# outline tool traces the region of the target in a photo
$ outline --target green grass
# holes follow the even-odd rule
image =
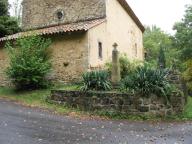
[[[32,91],[22,92],[14,91],[13,89],[7,88],[0,88],[0,97],[2,98],[6,98],[11,100],[15,100],[26,104],[29,105],[37,105],[44,104],[45,99],[50,93],[50,91],[48,90],[40,90]]]
[[[47,97],[51,96],[50,95],[50,89],[42,90],[38,90],[22,92],[18,92],[13,90],[14,89],[8,88],[4,88],[0,87],[0,98],[11,100],[15,101],[22,104],[26,106],[35,107],[46,109],[59,114],[66,114],[75,113],[78,115],[82,115],[80,114],[84,112],[80,112],[78,109],[74,109],[70,108],[60,105],[51,103],[47,101]],[[72,90],[73,88],[69,86],[67,88],[63,87],[62,89],[68,90]]]
[[[56,85],[54,88],[58,90],[80,90],[81,89],[81,85],[76,84],[73,84],[69,85]]]
[[[115,119],[138,120],[155,120],[153,121],[160,120],[180,120],[178,121],[185,120],[192,120],[192,98],[190,97],[188,98],[188,102],[182,115],[178,116],[172,116],[164,118],[150,116],[148,115],[144,115],[140,116],[136,115],[129,115],[118,113],[105,111],[89,112],[83,112],[78,109],[75,109],[68,107],[52,103],[47,100],[47,96],[49,98],[51,89],[41,90],[30,91],[22,92],[17,92],[10,88],[4,88],[0,87],[0,98],[16,101],[24,105],[32,107],[36,107],[46,109],[58,114],[71,115],[77,117],[92,117],[99,116],[103,118],[111,119]],[[63,85],[65,86],[59,86],[55,87],[55,88],[63,90],[78,90],[80,86],[76,85],[67,85],[69,86]]]
[[[183,112],[183,117],[188,119],[192,119],[192,97],[188,97],[188,102],[186,106],[185,107],[184,114]]]

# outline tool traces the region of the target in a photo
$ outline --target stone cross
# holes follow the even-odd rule
[[[119,54],[119,52],[117,49],[117,45],[118,47],[117,43],[114,43],[113,48],[114,46],[114,48],[112,52],[112,83],[115,87],[118,86],[121,79],[120,70]]]

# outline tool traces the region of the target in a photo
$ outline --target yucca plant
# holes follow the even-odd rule
[[[122,88],[126,90],[127,91],[132,91],[140,94],[145,97],[151,96],[149,95],[151,94],[155,94],[158,96],[163,96],[168,102],[169,98],[169,90],[170,86],[169,82],[167,78],[168,72],[168,70],[158,69],[157,70],[153,69],[146,65],[143,66],[139,67],[138,67],[135,72],[134,72],[122,80]]]
[[[105,71],[92,71],[90,72],[85,72],[87,73],[83,74],[82,79],[83,77],[83,83],[82,90],[86,91],[89,90],[101,90],[106,91],[111,89],[111,84],[109,78],[109,73]]]

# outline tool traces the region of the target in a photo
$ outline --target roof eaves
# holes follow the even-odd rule
[[[47,35],[59,33],[73,32],[78,31],[86,31],[102,23],[107,20],[104,18],[100,19],[99,19],[87,21],[75,23],[61,25],[49,27],[41,29],[34,30],[23,32],[22,32],[7,36],[7,37],[0,38],[0,42],[2,41],[11,40],[19,38],[23,38],[28,36],[37,35]]]

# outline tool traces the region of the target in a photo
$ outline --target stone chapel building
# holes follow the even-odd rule
[[[117,48],[121,53],[125,53],[131,60],[135,59],[144,60],[143,37],[144,27],[133,11],[125,0],[23,0],[22,28],[23,32],[8,36],[0,39],[0,85],[4,85],[6,82],[6,77],[4,72],[9,60],[3,45],[7,40],[14,40],[18,38],[36,34],[52,38],[52,43],[51,47],[53,50],[53,77],[57,80],[67,82],[73,81],[79,78],[83,72],[96,68],[101,67],[108,61],[111,59],[114,42],[118,44]]]

